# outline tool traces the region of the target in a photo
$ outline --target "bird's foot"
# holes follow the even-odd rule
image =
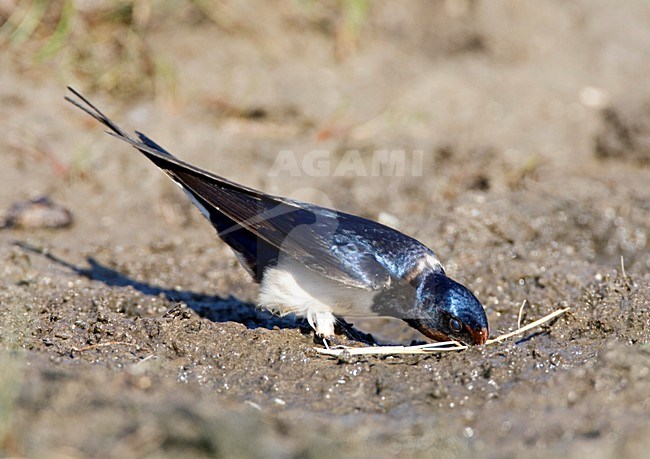
[[[336,317],[328,312],[319,312],[307,317],[308,321],[316,333],[316,337],[321,340],[326,348],[340,346],[344,346],[356,343],[368,345],[375,345],[376,341],[371,334],[364,333],[358,330],[350,323],[340,317]]]
[[[343,347],[347,345],[346,342],[345,342],[338,337],[334,335],[327,337],[320,337],[325,348],[327,349],[339,347]]]

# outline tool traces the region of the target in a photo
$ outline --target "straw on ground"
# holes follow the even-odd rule
[[[409,354],[428,354],[436,352],[457,351],[466,350],[468,346],[456,341],[448,341],[412,346],[377,346],[354,348],[341,346],[334,348],[315,348],[321,354],[333,356],[350,355],[386,355]],[[553,312],[537,320],[515,330],[487,341],[485,345],[489,345],[500,342],[514,336],[520,335],[547,322],[568,311],[571,308],[564,308]]]

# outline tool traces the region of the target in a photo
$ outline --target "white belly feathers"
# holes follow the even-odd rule
[[[343,285],[333,280],[329,280],[323,277],[288,257],[281,257],[276,267],[270,267],[265,271],[261,285],[259,299],[260,306],[282,315],[289,313],[293,313],[301,317],[305,317],[320,336],[327,337],[333,336],[334,332],[335,315],[362,316],[376,315],[370,310],[375,292]]]

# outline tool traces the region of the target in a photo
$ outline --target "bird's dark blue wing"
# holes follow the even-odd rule
[[[164,170],[199,202],[218,231],[220,237],[249,260],[249,264],[254,263],[256,272],[277,261],[280,254],[286,255],[324,276],[348,285],[371,290],[382,288],[390,283],[390,273],[376,258],[369,245],[344,234],[340,230],[341,215],[331,210],[313,206],[303,207],[297,202],[258,193],[250,193],[246,188],[236,188],[214,176],[187,169],[164,158],[148,156],[155,163]],[[246,245],[246,250],[242,250],[242,245]]]
[[[111,134],[135,147],[177,182],[192,197],[194,202],[212,222],[221,238],[243,258],[246,266],[258,282],[266,267],[277,262],[282,253],[324,276],[353,287],[375,290],[387,287],[393,278],[408,279],[420,270],[437,262],[432,252],[417,241],[397,231],[372,221],[333,210],[266,194],[238,184],[179,160],[143,134],[138,133],[139,139],[134,138],[107,117],[79,93],[71,89],[86,105],[72,99],[67,99],[112,130]]]
[[[371,290],[387,288],[393,279],[404,279],[409,281],[426,268],[442,269],[432,252],[419,242],[397,231],[366,219],[325,208],[269,195],[238,186],[217,176],[195,169],[189,169],[174,160],[146,155],[186,189],[206,208],[222,239],[237,250],[236,245],[241,245],[241,236],[247,241],[247,245],[261,252],[255,255],[258,270],[276,262],[281,254],[287,255],[319,274],[349,286]],[[219,223],[225,216],[228,222],[235,222],[230,229]]]

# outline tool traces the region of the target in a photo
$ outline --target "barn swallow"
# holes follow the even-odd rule
[[[186,194],[215,228],[219,236],[234,252],[242,265],[260,286],[259,305],[279,314],[292,313],[307,320],[316,333],[324,339],[333,338],[337,316],[386,316],[401,319],[428,337],[437,341],[453,339],[470,344],[484,345],[489,335],[489,326],[483,306],[467,288],[448,277],[434,252],[418,241],[394,229],[364,218],[292,199],[270,195],[238,184],[178,159],[145,135],[136,131],[137,138],[127,133],[78,92],[69,87],[73,96],[66,99],[107,127],[108,133],[133,146],[167,174]]]

